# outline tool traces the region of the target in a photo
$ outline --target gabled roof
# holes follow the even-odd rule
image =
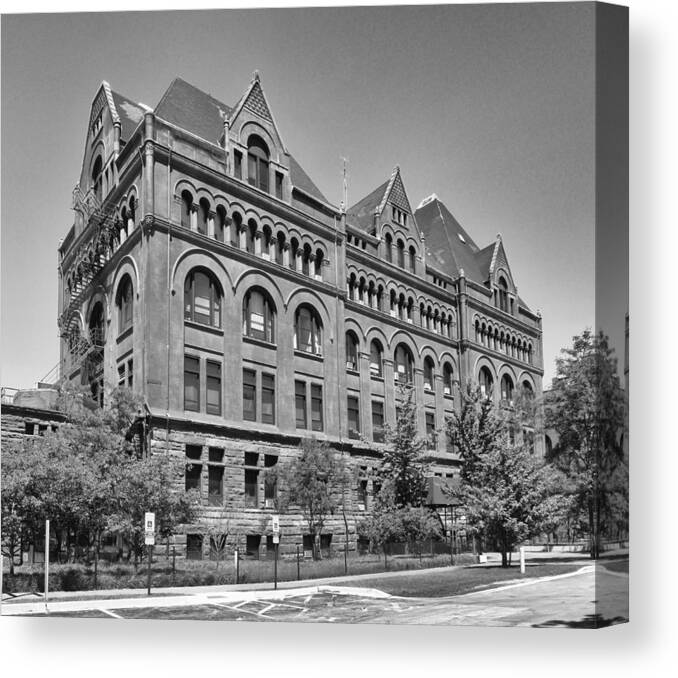
[[[389,186],[390,180],[388,180],[347,210],[347,218],[350,224],[356,226],[365,231],[369,231],[374,224],[374,215],[384,198],[386,190]]]
[[[294,187],[317,199],[326,203],[328,202],[326,198],[299,164],[295,158],[290,153],[289,158],[289,165],[291,181]]]
[[[233,108],[177,76],[172,82],[155,109],[156,115],[172,124],[214,144],[219,144],[224,132],[224,119],[231,119],[240,109],[263,104],[268,109],[258,78],[254,80],[235,108]],[[328,202],[325,197],[295,159],[290,154],[290,178],[293,186],[321,201]]]
[[[212,143],[219,143],[224,131],[224,120],[231,114],[232,108],[182,79],[177,77],[172,82],[156,107],[155,112],[157,116]]]
[[[484,282],[479,264],[478,255],[481,251],[473,240],[439,199],[434,195],[422,201],[414,213],[418,226],[425,235],[427,252],[432,264],[454,278],[458,277],[462,268],[466,277],[479,283]]]
[[[130,138],[139,124],[143,120],[144,112],[143,106],[112,90],[111,94],[115,110],[120,121],[121,125],[121,138],[126,141]]]

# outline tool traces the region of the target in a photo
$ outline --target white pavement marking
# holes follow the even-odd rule
[[[224,608],[240,613],[244,613],[249,614],[255,616],[262,616],[266,618],[270,618],[265,615],[245,609],[245,608],[233,606],[222,603],[212,601],[206,604],[208,605],[212,605]]]
[[[102,608],[97,608],[99,611],[112,617],[118,619],[124,619],[123,617],[109,610]]]
[[[277,605],[274,603],[266,606],[261,610],[257,613],[260,615],[265,617],[265,613],[274,608]]]

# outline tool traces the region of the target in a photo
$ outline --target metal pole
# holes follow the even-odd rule
[[[296,547],[297,563],[297,580],[300,580],[300,555],[299,546],[298,543]]]
[[[278,590],[277,589],[277,582],[278,560],[278,546],[277,542],[274,546],[275,550],[274,569],[274,589]]]
[[[152,558],[153,546],[149,545],[147,549],[148,566],[147,567],[147,595],[150,596],[151,594],[151,566]]]
[[[236,546],[234,554],[236,571],[236,581],[235,579],[236,586],[239,582],[239,548],[240,547]]]
[[[49,546],[50,524],[49,518],[45,522],[45,553],[44,592],[45,611],[48,612],[48,607],[47,609],[48,601],[49,573]]]
[[[348,566],[347,562],[348,550],[348,534],[345,541],[344,554],[344,562],[345,568],[344,566],[345,574],[349,573],[348,572]]]

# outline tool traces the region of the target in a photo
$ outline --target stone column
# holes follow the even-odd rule
[[[276,262],[277,258],[277,239],[273,235],[269,242],[269,253],[268,251],[270,261]]]
[[[190,230],[197,232],[198,228],[197,220],[198,216],[197,211],[197,205],[193,204],[190,209]]]
[[[295,264],[296,266],[295,270],[300,273],[302,273],[303,269],[303,248],[302,250],[301,248],[297,250],[296,255],[296,260]]]
[[[254,241],[254,254],[257,256],[261,256],[262,252],[261,242],[262,234],[262,230],[257,230],[255,234]]]
[[[289,267],[290,263],[290,246],[288,242],[285,242],[283,248],[283,266],[288,267]]]
[[[239,238],[239,248],[242,250],[246,250],[247,244],[246,240],[247,236],[246,232],[247,228],[247,224],[241,224],[240,227],[238,236]]]
[[[215,237],[215,213],[209,212],[207,220],[207,233],[208,237],[213,238]]]

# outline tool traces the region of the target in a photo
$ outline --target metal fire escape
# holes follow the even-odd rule
[[[69,374],[79,368],[83,383],[91,379],[91,368],[101,362],[105,340],[104,328],[99,326],[82,328],[79,319],[79,312],[88,296],[91,295],[93,282],[120,244],[121,223],[115,213],[115,205],[103,203],[92,189],[83,194],[78,185],[73,192],[73,209],[82,214],[89,236],[82,239],[72,256],[72,262],[65,273],[67,281],[68,300],[58,320],[59,334],[68,344],[70,359],[67,364],[67,370]],[[67,375],[62,363],[61,378]]]

